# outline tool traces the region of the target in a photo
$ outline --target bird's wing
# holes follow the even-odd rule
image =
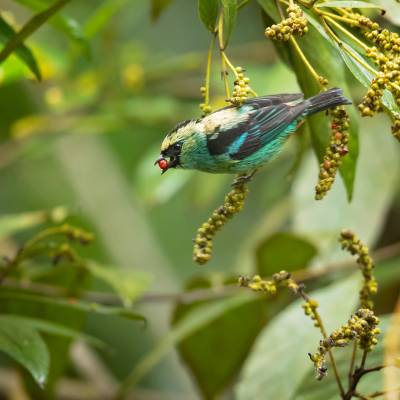
[[[296,101],[303,100],[304,96],[302,93],[285,93],[283,94],[279,94],[256,97],[246,99],[244,103],[250,105],[256,109],[262,108],[274,105],[278,105],[282,103],[287,103]]]
[[[254,110],[249,113],[247,118],[224,130],[224,124],[212,135],[208,135],[207,140],[207,144],[210,154],[217,155],[228,153],[232,159],[242,159],[247,157],[262,147],[273,141],[303,113],[305,107],[304,103],[300,102],[298,104],[292,105],[282,103],[277,105],[273,105]]]
[[[244,137],[240,146],[235,149],[235,151],[230,153],[231,158],[239,160],[249,156],[261,148],[267,145],[280,137],[287,134],[287,128],[291,127],[295,130],[297,119],[301,116],[305,109],[305,104],[302,102],[293,105],[282,103],[276,106],[265,107],[254,112],[249,121],[250,123],[245,133],[243,133]]]

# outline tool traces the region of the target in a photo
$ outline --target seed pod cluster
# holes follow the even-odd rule
[[[333,331],[331,335],[321,341],[316,353],[308,355],[314,364],[316,373],[316,377],[319,381],[325,376],[327,371],[326,364],[326,355],[333,347],[344,347],[354,340],[357,340],[359,346],[362,350],[369,351],[378,343],[376,336],[380,334],[380,329],[378,328],[379,320],[374,314],[373,310],[361,308],[353,315],[351,317],[345,325],[338,329]]]
[[[327,148],[322,162],[320,165],[319,179],[315,189],[315,200],[321,200],[326,195],[331,188],[335,178],[338,169],[341,164],[341,160],[348,152],[349,130],[349,116],[343,107],[335,107],[330,111],[332,118],[330,143]]]
[[[244,184],[237,184],[226,196],[223,205],[216,209],[211,216],[198,230],[194,240],[193,257],[194,261],[200,264],[206,264],[211,258],[212,253],[213,239],[217,231],[221,229],[229,219],[242,210],[248,190]]]
[[[231,98],[227,99],[227,101],[236,106],[240,106],[248,97],[251,90],[249,84],[251,79],[244,74],[245,70],[241,67],[235,67],[235,77],[233,93]]]
[[[394,121],[391,130],[392,128],[392,133],[395,138],[399,141],[400,141],[400,118],[396,118]]]
[[[371,299],[371,296],[376,294],[378,289],[377,281],[373,275],[374,262],[369,254],[369,250],[367,246],[361,242],[355,234],[350,230],[346,229],[341,232],[339,240],[341,244],[342,248],[357,256],[357,263],[359,264],[364,280],[363,285],[360,291],[360,302],[362,307],[371,309],[373,307],[373,303]]]
[[[206,103],[206,87],[202,86],[200,89],[201,94],[204,100],[204,102],[199,105],[200,108],[203,113],[203,116],[208,115],[212,110],[210,105],[207,101]]]
[[[279,23],[266,28],[265,34],[268,38],[279,41],[288,41],[292,35],[302,36],[308,32],[307,21],[301,9],[298,5],[294,4],[289,6],[287,10],[288,17],[283,20]]]
[[[263,279],[258,275],[256,275],[251,278],[241,276],[239,279],[239,285],[242,287],[246,287],[254,291],[259,292],[263,292],[267,294],[273,295],[277,293],[279,287],[286,287],[293,291],[296,295],[301,290],[300,286],[291,278],[291,274],[284,270],[280,271],[280,272],[273,274],[272,279],[268,280]]]
[[[372,80],[371,85],[362,102],[359,107],[362,116],[373,116],[375,112],[380,112],[383,108],[381,100],[383,95],[384,90],[389,90],[393,95],[397,104],[400,106],[400,38],[399,34],[382,28],[379,24],[360,14],[351,12],[351,10],[347,10],[347,18],[354,22],[349,25],[359,27],[364,37],[375,45],[367,48],[365,54],[370,59],[378,66],[379,72],[378,76]],[[399,139],[399,128],[396,120],[392,128],[392,132],[395,138]]]

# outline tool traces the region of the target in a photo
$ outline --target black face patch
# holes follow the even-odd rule
[[[226,130],[218,130],[213,134],[207,136],[207,145],[210,155],[217,155],[224,154],[229,146],[239,137],[248,130],[249,125],[249,121],[244,121],[233,127]]]

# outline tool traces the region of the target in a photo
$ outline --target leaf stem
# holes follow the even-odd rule
[[[348,376],[349,381],[349,385],[351,385],[351,382],[354,370],[355,363],[357,351],[357,341],[355,340],[353,344],[353,348],[350,365]]]
[[[204,101],[207,105],[209,104],[210,94],[210,83],[211,75],[212,57],[212,53],[214,48],[215,36],[213,35],[209,48],[207,58],[206,74],[205,81],[205,88],[206,88]]]
[[[58,0],[48,8],[32,17],[13,38],[10,39],[0,53],[0,63],[6,59],[33,33],[39,28],[51,17],[58,11],[67,4],[71,0]]]
[[[290,38],[290,42],[291,42],[298,55],[309,71],[320,87],[321,89],[325,89],[320,80],[320,77],[303,52],[298,44],[296,40],[292,35]]]

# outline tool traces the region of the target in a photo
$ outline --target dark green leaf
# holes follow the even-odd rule
[[[141,271],[130,269],[122,269],[114,267],[108,267],[102,266],[91,261],[88,265],[88,269],[92,275],[103,281],[113,288],[120,297],[126,307],[131,306],[134,301],[148,288],[150,281],[149,275]]]
[[[172,2],[174,0],[151,0],[151,17],[153,21],[156,21],[160,16]]]
[[[228,43],[236,22],[237,12],[237,0],[221,0],[223,8],[224,18],[224,39],[225,41],[224,46],[227,46]]]
[[[25,367],[30,373],[37,383],[42,387],[45,383],[48,375],[49,367],[49,354],[45,343],[34,327],[22,320],[16,320],[12,317],[5,316],[1,316],[0,322],[0,351],[5,353]]]
[[[245,364],[236,392],[238,400],[270,399],[289,400],[294,399],[297,388],[307,374],[313,371],[313,366],[306,353],[315,351],[318,346],[322,334],[313,325],[312,321],[307,319],[301,307],[303,300],[297,300],[289,306],[267,325],[257,339],[252,351]],[[358,301],[359,276],[355,275],[350,278],[336,283],[312,293],[311,297],[316,299],[320,305],[319,309],[327,330],[330,331],[342,325],[349,317]]]
[[[192,373],[204,399],[215,399],[233,379],[240,369],[255,338],[261,329],[266,318],[266,300],[260,299],[242,305],[234,309],[229,310],[182,341],[178,346],[179,354]],[[215,303],[218,299],[211,301],[200,301],[190,305],[178,304],[174,312],[173,327],[202,305]],[[190,284],[190,289],[211,287],[211,282],[205,278],[199,278]]]
[[[244,293],[239,295],[216,301],[209,304],[200,305],[195,310],[179,321],[174,327],[154,348],[151,352],[145,355],[136,365],[124,383],[121,389],[121,393],[126,393],[131,387],[136,385],[174,346],[217,319],[229,311],[255,300],[255,296],[248,293]]]
[[[18,58],[30,69],[37,79],[37,80],[41,80],[41,73],[39,67],[35,58],[32,52],[26,45],[23,44],[15,49],[15,53]],[[0,43],[5,46],[14,36],[15,38],[16,33],[12,27],[0,16]]]
[[[337,1],[328,1],[319,3],[314,6],[318,8],[327,7],[348,8],[381,8],[380,6],[375,4],[366,2],[364,1],[352,1],[341,0]]]
[[[198,0],[198,5],[199,15],[201,20],[207,29],[214,33],[216,29],[216,25],[218,13],[219,5],[219,0]]]
[[[270,276],[274,273],[283,269],[288,271],[292,271],[307,267],[310,262],[317,253],[316,247],[309,241],[293,233],[286,232],[284,233],[277,233],[267,238],[257,246],[256,250],[257,272],[262,276]]]
[[[22,292],[3,290],[0,294],[0,299],[6,300],[10,300],[14,302],[19,302],[17,301],[42,304],[63,309],[67,309],[79,311],[88,312],[104,315],[113,315],[135,320],[145,321],[145,318],[141,315],[128,308],[107,306],[96,303],[90,303],[79,300],[71,301],[64,299],[38,295]]]
[[[13,322],[17,323],[22,324],[36,330],[53,335],[66,337],[73,339],[81,339],[86,341],[91,344],[100,348],[104,347],[104,343],[100,340],[91,336],[82,333],[59,324],[54,323],[50,321],[40,319],[8,314],[0,314],[0,326],[5,322]]]

